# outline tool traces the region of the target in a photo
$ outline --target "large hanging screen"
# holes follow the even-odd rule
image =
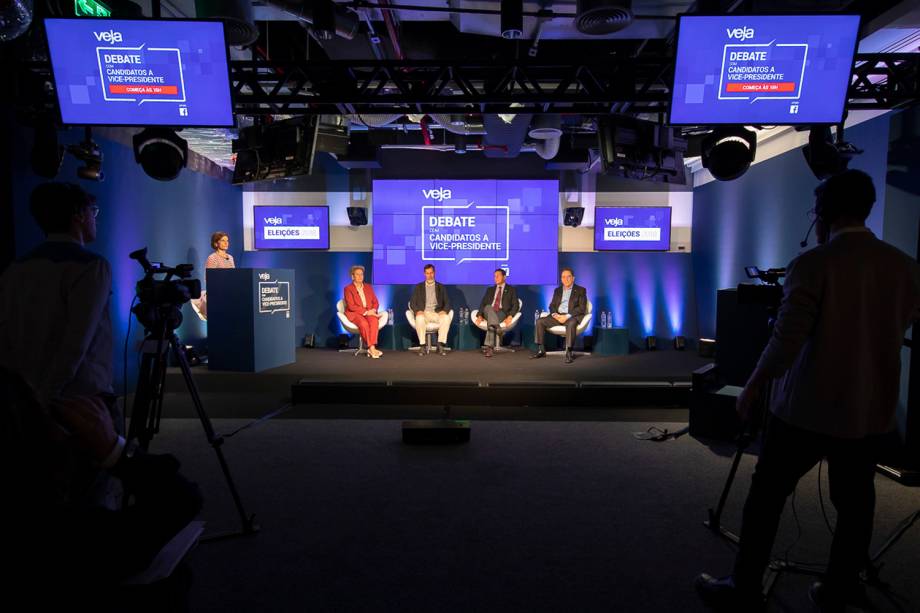
[[[44,20],[62,122],[66,124],[87,125],[136,125],[229,127],[234,124],[230,92],[227,49],[223,23],[218,21],[162,20],[64,19],[51,18]]]
[[[679,20],[676,63],[669,122],[675,125],[713,125],[718,124],[773,125],[839,123],[842,119],[852,68],[859,27],[859,15],[721,16],[682,15]]]

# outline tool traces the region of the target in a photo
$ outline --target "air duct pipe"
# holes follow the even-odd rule
[[[444,129],[455,134],[462,135],[484,135],[486,132],[483,122],[474,122],[463,115],[437,114],[428,114],[432,119]]]
[[[536,141],[531,144],[535,153],[545,160],[551,160],[557,155],[560,147],[562,132],[561,127],[561,120],[559,114],[542,114],[535,115],[528,133],[529,137]]]
[[[370,128],[380,128],[388,125],[401,118],[404,114],[357,114],[349,116],[349,120],[353,123]]]

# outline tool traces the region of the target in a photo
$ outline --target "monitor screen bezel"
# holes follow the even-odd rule
[[[760,125],[791,126],[814,125],[836,125],[842,122],[846,114],[849,88],[852,83],[853,73],[853,66],[862,31],[863,24],[861,15],[849,13],[802,12],[795,14],[766,14],[762,13],[741,15],[709,13],[682,13],[677,16],[677,22],[675,27],[674,50],[674,68],[670,85],[670,96],[668,101],[667,120],[667,125],[677,127],[710,126],[743,126]],[[703,17],[739,17],[750,18],[773,17],[820,17],[839,16],[855,17],[857,21],[857,32],[851,54],[849,78],[847,89],[840,111],[839,117],[834,121],[816,123],[803,121],[795,122],[786,122],[770,124],[750,122],[743,123],[735,122],[705,122],[677,123],[673,122],[672,117],[677,72],[676,68],[679,56],[681,25],[684,18]]]
[[[254,251],[264,252],[275,251],[329,251],[331,248],[331,229],[332,225],[331,218],[331,210],[329,205],[284,205],[253,205],[252,247]],[[263,208],[312,208],[316,209],[323,208],[327,210],[326,218],[327,218],[326,234],[327,240],[327,246],[323,247],[256,247],[256,222],[255,222],[257,211]]]
[[[617,253],[627,252],[636,253],[663,253],[671,251],[670,246],[672,237],[673,221],[673,207],[669,205],[596,205],[594,213],[594,251],[604,253],[614,252]],[[598,211],[604,209],[668,209],[668,247],[664,249],[608,249],[598,248],[597,243],[597,231]]]
[[[233,87],[231,77],[231,63],[226,25],[223,20],[213,18],[193,19],[134,18],[130,19],[96,18],[56,17],[45,17],[42,23],[43,29],[48,21],[63,21],[86,22],[89,18],[101,22],[177,22],[204,23],[208,22],[221,24],[223,34],[225,55],[227,68],[227,84],[230,103],[230,123],[222,124],[171,124],[149,123],[73,123],[65,122],[63,118],[53,60],[51,54],[50,43],[47,39],[47,30],[44,31],[48,55],[48,60],[55,89],[54,99],[57,112],[57,118],[62,126],[73,127],[159,127],[171,129],[194,128],[232,128],[236,126],[236,115],[234,109]]]

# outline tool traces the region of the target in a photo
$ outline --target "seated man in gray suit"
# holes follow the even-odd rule
[[[567,365],[573,361],[572,351],[574,344],[578,323],[587,312],[587,298],[585,288],[574,284],[575,277],[572,269],[567,267],[562,269],[561,276],[562,285],[556,288],[551,302],[549,315],[536,321],[536,336],[537,352],[531,355],[532,359],[545,357],[544,336],[547,329],[559,325],[565,326],[565,356],[564,361]]]
[[[487,290],[481,302],[476,324],[481,324],[484,320],[488,325],[483,351],[486,357],[492,357],[497,340],[497,332],[501,324],[509,325],[519,310],[519,302],[514,287],[505,283],[506,274],[504,270],[500,268],[495,270],[494,275],[495,284]]]
[[[426,351],[425,343],[427,322],[438,323],[438,353],[443,356],[447,355],[446,350],[446,345],[450,322],[449,314],[450,306],[445,286],[435,281],[435,268],[432,264],[428,264],[424,267],[425,281],[414,286],[410,301],[410,308],[415,316],[415,327],[420,343],[419,355],[425,355]]]

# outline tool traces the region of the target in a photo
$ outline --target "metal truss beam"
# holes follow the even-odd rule
[[[241,115],[290,114],[451,113],[550,112],[598,115],[611,113],[658,114],[667,113],[674,60],[664,57],[644,56],[569,64],[556,64],[516,61],[490,63],[462,61],[279,61],[251,60],[230,62],[234,112]],[[854,62],[854,76],[849,91],[848,109],[892,109],[920,101],[920,54],[858,54]],[[33,95],[23,95],[22,86],[50,81],[48,63],[25,62],[21,64],[18,108],[32,112],[53,110],[55,103],[47,88],[29,87]]]

